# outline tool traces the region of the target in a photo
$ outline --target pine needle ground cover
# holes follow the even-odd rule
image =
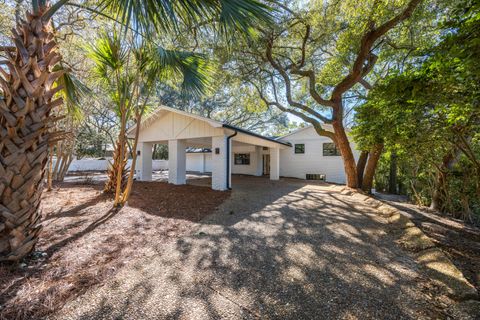
[[[209,214],[229,196],[228,192],[213,191],[208,187],[187,185],[175,186],[160,182],[136,182],[128,206],[118,210],[112,210],[113,199],[102,192],[103,184],[83,184],[70,182],[56,185],[52,191],[43,193],[43,204],[44,226],[36,251],[18,268],[0,265],[0,319],[35,319],[43,317],[58,309],[67,301],[114,274],[125,265],[139,258],[155,254],[161,250],[162,245],[192,230],[196,223]]]

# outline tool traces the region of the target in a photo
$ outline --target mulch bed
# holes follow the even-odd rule
[[[35,252],[19,265],[0,265],[0,319],[35,319],[42,318],[60,308],[67,301],[114,274],[126,264],[136,259],[157,253],[162,244],[189,232],[196,222],[213,212],[231,193],[214,191],[207,187],[187,185],[175,186],[160,182],[135,182],[133,191],[128,206],[118,210],[112,210],[112,196],[102,193],[103,185],[67,183],[57,184],[52,192],[44,192],[43,199],[44,228]]]

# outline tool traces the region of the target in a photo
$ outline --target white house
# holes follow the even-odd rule
[[[303,128],[280,138],[274,139],[262,136],[246,130],[203,117],[168,107],[162,106],[153,114],[142,122],[140,130],[137,152],[138,160],[136,170],[136,177],[140,180],[152,180],[152,152],[153,144],[163,144],[168,145],[168,156],[169,182],[175,184],[186,184],[186,171],[211,172],[212,176],[212,188],[216,190],[225,190],[231,188],[231,174],[241,174],[259,176],[268,175],[271,180],[277,180],[282,176],[302,179],[315,178],[321,178],[327,181],[339,183],[345,183],[345,174],[342,160],[332,141],[326,137],[319,136],[312,127]],[[135,131],[135,126],[128,131],[128,137],[133,139]],[[354,155],[358,158],[358,153],[352,144]],[[333,130],[328,125],[324,129]]]

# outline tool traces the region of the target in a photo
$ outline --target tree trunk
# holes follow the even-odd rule
[[[445,211],[445,203],[447,199],[447,191],[448,177],[448,173],[459,159],[461,154],[460,149],[454,148],[453,150],[443,157],[442,163],[438,169],[437,172],[434,184],[434,189],[432,193],[432,198],[430,206],[430,209],[441,212]]]
[[[122,190],[126,183],[127,179],[127,171],[126,166],[127,164],[125,148],[123,158],[120,154],[120,142],[118,140],[114,147],[113,158],[113,163],[109,163],[109,166],[107,172],[107,181],[104,188],[104,192],[108,193],[112,193],[116,192],[117,188],[117,181],[118,168],[121,167],[122,169],[120,182]]]
[[[121,124],[119,136],[119,155],[121,158],[120,163],[123,164],[126,159],[128,159],[127,153],[126,138],[126,122],[127,120],[126,115],[127,111],[121,107],[122,112],[121,117]],[[122,185],[122,179],[124,172],[124,166],[119,166],[114,169],[118,171],[117,172],[115,190],[114,207],[116,207],[120,204],[121,200],[121,194],[123,190]]]
[[[434,189],[432,194],[432,198],[430,206],[430,209],[441,212],[444,210],[444,205],[446,196],[445,191],[446,180],[447,180],[446,176],[446,172],[443,172],[439,170],[436,175],[436,177],[434,185]]]
[[[57,146],[56,151],[56,162],[53,171],[53,179],[55,180],[57,179],[57,175],[58,169],[60,165],[61,161],[62,145],[61,141],[60,143],[59,141],[56,145]]]
[[[362,190],[363,190],[368,193],[371,193],[371,191],[373,184],[373,180],[378,162],[382,152],[383,148],[383,144],[376,144],[372,149],[369,156],[366,167],[363,179]]]
[[[51,145],[49,152],[50,152],[48,164],[47,179],[47,191],[51,191],[52,190],[53,180],[53,148]]]
[[[136,119],[136,123],[135,136],[133,145],[132,149],[132,163],[131,165],[126,188],[123,195],[122,204],[125,204],[128,200],[130,196],[133,184],[133,180],[135,171],[137,156],[136,148],[137,150],[137,148],[140,129],[142,114],[141,113],[137,115]]]
[[[347,186],[351,188],[358,188],[357,173],[356,164],[350,144],[349,140],[346,134],[345,130],[341,121],[333,121],[332,124],[334,129],[335,137],[335,142],[340,151],[343,160],[344,166],[347,182]]]
[[[62,105],[62,99],[51,100],[58,88],[51,88],[63,71],[52,72],[53,67],[61,60],[49,21],[43,21],[41,16],[49,7],[42,7],[36,15],[27,13],[26,18],[11,31],[15,50],[5,49],[6,60],[4,64],[8,69],[0,68],[0,210],[0,261],[18,261],[32,251],[37,241],[41,228],[40,221],[41,217],[40,204],[44,183],[45,170],[48,159],[50,145],[61,139],[61,133],[53,131],[52,109]]]
[[[392,152],[390,156],[389,181],[388,192],[392,194],[397,194],[397,170],[398,172],[397,165],[397,156],[395,152]]]
[[[361,188],[363,183],[363,178],[364,172],[368,157],[369,153],[368,151],[362,151],[360,155],[359,159],[357,163],[357,175],[358,187]]]

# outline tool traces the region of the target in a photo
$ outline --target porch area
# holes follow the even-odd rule
[[[280,175],[280,150],[291,147],[288,144],[216,121],[167,107],[161,107],[156,113],[142,122],[137,149],[137,163],[135,173],[138,181],[152,181],[152,153],[154,144],[164,145],[168,146],[168,182],[175,185],[186,184],[187,176],[187,157],[188,151],[197,149],[210,150],[209,154],[202,151],[201,156],[195,157],[195,168],[200,174],[211,173],[211,187],[215,190],[229,190],[232,186],[232,174],[242,174],[256,176],[269,175],[271,180],[278,180]],[[129,132],[128,138],[132,138],[133,128]]]

